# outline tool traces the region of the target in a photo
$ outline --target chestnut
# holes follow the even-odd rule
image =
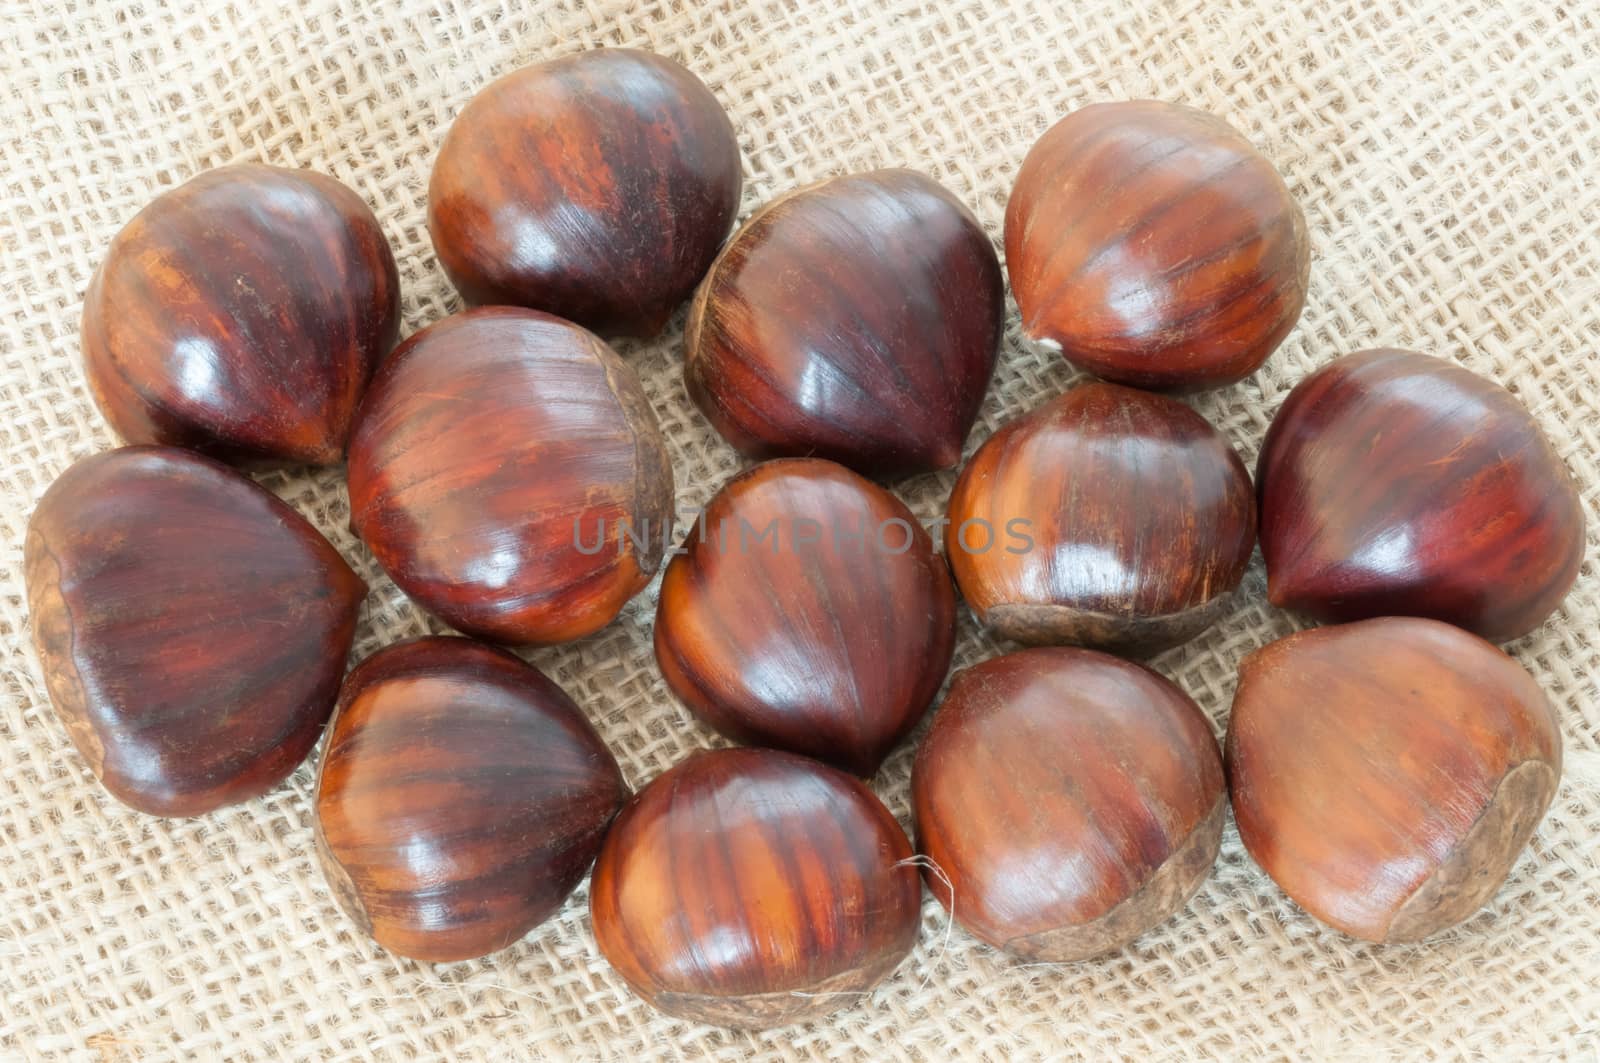
[[[1585,547],[1585,515],[1575,482],[1528,412],[1503,388],[1447,361],[1404,350],[1380,349],[1350,354],[1323,367],[1296,385],[1273,420],[1258,461],[1262,544],[1271,603],[1332,622],[1386,615],[1415,615],[1444,620],[1496,641],[1511,640],[1536,628],[1558,607],[1577,576]]]
[[[582,879],[628,792],[617,763],[577,706],[558,685],[511,653],[462,638],[426,637],[388,646],[367,658],[345,679],[316,780],[316,841],[320,864],[338,902],[381,946],[410,958],[438,962],[475,958],[508,946],[553,914]]]
[[[920,882],[909,841],[893,816],[864,784],[848,775],[805,758],[771,750],[726,749],[696,754],[667,771],[638,793],[617,817],[595,864],[590,896],[593,929],[600,951],[631,988],[658,1010],[679,1018],[741,1028],[767,1028],[810,1019],[853,1005],[900,963],[914,944],[920,919]]]
[[[270,492],[216,461],[176,448],[137,446],[99,454],[77,461],[48,488],[29,522],[24,549],[25,577],[33,637],[48,695],[78,751],[111,795],[137,810],[161,816],[194,816],[265,793],[292,772],[309,752],[332,710],[366,587],[319,532]]]
[[[865,777],[873,773],[890,750],[917,724],[941,686],[953,652],[955,599],[946,566],[912,513],[888,491],[837,464],[819,459],[778,459],[747,470],[730,480],[707,505],[683,549],[668,565],[661,585],[654,634],[655,657],[669,686],[699,718],[734,740],[803,753]]]
[[[374,379],[352,440],[348,471],[352,526],[401,589],[447,623],[468,634],[506,643],[555,643],[588,635],[607,624],[658,568],[672,522],[673,474],[656,418],[634,372],[598,337],[569,322],[532,310],[496,306],[459,313],[416,333],[397,349]]]
[[[1107,380],[1159,390],[1192,390],[1232,383],[1253,373],[1287,336],[1304,308],[1309,276],[1309,245],[1304,217],[1277,171],[1245,138],[1216,116],[1184,106],[1149,100],[1089,105],[1069,115],[1046,132],[1027,154],[1015,182],[1005,217],[1005,251],[1025,335],[1062,353],[1072,364]]]
[[[377,220],[359,196],[333,178],[307,171],[241,163],[210,170],[153,200],[117,234],[88,289],[82,318],[82,347],[91,393],[114,430],[129,444],[159,443],[193,448],[227,460],[338,464],[359,400],[377,364],[395,343],[399,324],[399,281],[395,261]]]
[[[992,243],[974,216],[937,182],[910,170],[892,169],[838,177],[779,196],[749,219],[722,250],[696,294],[685,333],[685,375],[691,396],[725,440],[749,457],[811,456],[835,460],[869,475],[900,475],[946,468],[957,463],[994,368],[1004,315],[1003,281]]]
[[[1022,643],[1074,643],[1145,655],[1180,643],[1203,631],[1225,611],[1250,559],[1255,533],[1254,499],[1247,471],[1224,437],[1197,413],[1175,399],[1101,382],[1088,381],[997,430],[964,467],[949,501],[945,552],[962,592],[978,618],[1004,636]]]
[[[549,311],[607,335],[653,336],[694,289],[732,227],[740,200],[742,172],[738,145],[728,116],[707,87],[680,64],[647,52],[612,48],[574,54],[517,71],[494,81],[467,104],[443,139],[428,188],[428,227],[442,267],[469,303],[518,305]]]
[[[1210,725],[1198,706],[1175,684],[1140,666],[1093,650],[1047,647],[1006,654],[958,672],[918,750],[911,781],[919,850],[929,856],[928,885],[957,921],[984,941],[1027,959],[1056,962],[1085,959],[1119,949],[1181,908],[1205,880],[1218,853],[1226,812],[1223,765]]]
[[[1561,738],[1553,710],[1537,683],[1513,660],[1487,641],[1442,622],[1415,618],[1382,618],[1292,634],[1253,653],[1242,662],[1225,747],[1233,808],[1242,840],[1258,864],[1307,912],[1344,933],[1380,943],[1417,940],[1466,920],[1497,891],[1552,800],[1561,772]]]

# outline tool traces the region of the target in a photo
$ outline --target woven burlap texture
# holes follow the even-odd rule
[[[585,0],[246,0],[202,6],[146,0],[9,0],[0,16],[0,415],[4,681],[0,740],[0,1054],[45,1058],[587,1058],[846,1059],[1481,1056],[1551,1057],[1600,1054],[1600,586],[1594,562],[1600,514],[1600,15],[1592,4],[1335,0],[1181,0],[1148,6],[1056,0],[767,0],[633,5]],[[1297,330],[1252,380],[1192,399],[1252,462],[1271,415],[1296,380],[1336,355],[1372,345],[1408,346],[1457,360],[1509,386],[1540,420],[1579,482],[1589,517],[1588,561],[1562,612],[1511,648],[1558,705],[1567,741],[1567,776],[1548,818],[1500,894],[1465,925],[1418,946],[1365,946],[1313,923],[1251,863],[1230,826],[1215,873],[1183,913],[1118,956],[1059,967],[1015,962],[952,930],[930,898],[916,951],[876,993],[825,1022],[754,1035],[664,1019],[630,994],[595,951],[582,888],[555,918],[514,946],[478,962],[429,967],[384,954],[337,909],[312,858],[310,765],[263,799],[191,821],[160,821],[121,808],[96,786],[48,704],[31,652],[20,568],[25,522],[41,492],[74,460],[115,443],[85,390],[77,339],[82,292],[111,237],[148,199],[211,166],[245,159],[312,168],[340,177],[375,207],[402,265],[406,333],[459,308],[424,227],[427,173],[452,116],[494,76],[555,55],[604,45],[647,48],[683,61],[706,81],[734,118],[747,170],[743,213],[783,190],[835,173],[904,164],[932,174],[970,204],[998,242],[1007,189],[1027,148],[1055,118],[1088,102],[1152,96],[1207,108],[1235,123],[1277,163],[1306,213],[1315,250],[1309,303]],[[714,738],[669,696],[650,653],[653,585],[611,627],[582,643],[528,654],[578,698],[637,786]],[[680,375],[682,313],[657,341],[619,346],[641,374],[669,441],[684,507],[699,506],[740,463],[687,400]],[[263,478],[321,528],[372,584],[354,655],[438,627],[401,596],[350,533],[339,471]],[[1296,626],[1265,603],[1258,559],[1234,611],[1210,633],[1154,661],[1224,726],[1239,657]],[[1021,341],[1013,312],[994,385],[967,453],[1001,422],[1067,387],[1073,371]],[[950,472],[894,485],[924,520],[938,514],[955,477]],[[908,741],[873,784],[907,826]],[[958,666],[1001,650],[964,616]]]

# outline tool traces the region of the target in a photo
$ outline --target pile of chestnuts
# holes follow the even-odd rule
[[[1305,219],[1273,165],[1219,118],[1160,101],[1095,104],[1046,131],[1021,165],[1005,216],[1004,251],[1025,334],[1094,376],[997,430],[964,466],[933,536],[880,480],[958,465],[1000,353],[1006,286],[994,244],[966,206],[928,177],[902,169],[849,174],[778,196],[733,232],[743,180],[736,131],[711,91],[677,63],[636,51],[602,49],[502,77],[465,107],[442,143],[429,186],[428,226],[442,267],[472,307],[398,340],[399,273],[375,217],[350,189],[316,174],[249,164],[214,169],[155,199],[117,234],[87,293],[81,343],[94,400],[129,446],[77,462],[48,489],[31,520],[24,553],[33,636],[51,700],[82,757],[114,797],[149,814],[188,817],[261,794],[292,772],[322,736],[313,843],[337,903],[385,949],[424,961],[466,960],[510,945],[557,910],[590,869],[594,939],[621,978],[664,1013],[745,1028],[794,1022],[852,1004],[897,967],[916,941],[924,881],[959,925],[995,947],[1037,961],[1078,961],[1118,949],[1180,910],[1211,872],[1230,804],[1247,850],[1302,908],[1339,930],[1372,941],[1412,941],[1464,920],[1494,895],[1554,796],[1561,771],[1561,731],[1539,684],[1496,646],[1545,621],[1577,577],[1585,520],[1573,481],[1528,414],[1506,391],[1444,360],[1394,349],[1338,357],[1297,385],[1274,417],[1253,479],[1226,437],[1171,393],[1226,385],[1254,373],[1294,327],[1306,298],[1310,256]],[[556,644],[597,632],[661,572],[653,651],[666,685],[701,722],[744,747],[697,753],[634,793],[580,705],[504,645]],[[346,462],[352,527],[400,589],[465,637],[427,637],[385,647],[345,674],[365,585],[301,515],[231,466]],[[658,421],[634,371],[601,337],[655,335],[686,302],[685,389],[717,432],[755,463],[724,484],[675,550],[674,472]],[[1258,540],[1273,604],[1331,623],[1273,642],[1244,659],[1224,745],[1188,694],[1135,660],[1191,639],[1229,611]],[[864,782],[915,728],[947,681],[960,597],[994,634],[1027,646],[957,672],[914,757],[914,842]]]

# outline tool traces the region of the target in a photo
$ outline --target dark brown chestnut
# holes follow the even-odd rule
[[[778,459],[748,470],[729,481],[705,508],[682,553],[672,559],[663,577],[654,632],[655,655],[670,688],[704,721],[735,740],[809,755],[867,777],[925,712],[947,673],[954,645],[954,593],[945,565],[911,512],[887,490],[834,463],[816,459]]]
[[[1444,620],[1498,642],[1533,630],[1557,608],[1577,576],[1585,547],[1585,517],[1576,485],[1528,412],[1503,388],[1447,361],[1403,350],[1380,349],[1351,354],[1322,367],[1295,387],[1273,420],[1258,462],[1262,546],[1272,603],[1334,622],[1386,615],[1415,615]]]
[[[522,305],[555,313],[606,335],[653,336],[693,290],[730,230],[737,213],[743,179],[739,151],[730,119],[710,91],[688,70],[666,58],[637,50],[609,48],[572,55],[516,71],[490,84],[465,107],[443,139],[428,191],[428,225],[441,265],[470,303]]]
[[[460,638],[428,637],[391,645],[367,658],[346,678],[322,757],[317,785],[316,840],[321,866],[338,902],[381,946],[414,959],[443,962],[475,958],[509,946],[550,916],[581,881],[628,792],[614,758],[573,701],[541,672],[505,651]]]
[[[1488,642],[1439,621],[1411,618],[1382,618],[1297,633],[1253,653],[1242,664],[1225,748],[1233,808],[1243,842],[1256,861],[1305,911],[1343,932],[1375,942],[1414,941],[1459,923],[1484,905],[1499,888],[1552,800],[1561,772],[1561,738],[1553,710],[1537,684],[1516,662]]]
[[[309,752],[333,707],[366,586],[329,543],[290,507],[252,481],[214,461],[180,449],[140,446],[102,453],[78,461],[48,488],[29,522],[24,554],[30,621],[47,691],[75,746],[111,795],[138,810],[162,816],[195,816],[264,793],[286,777]]]
[[[537,311],[497,306],[447,317],[407,339],[376,375],[352,439],[348,474],[353,527],[397,584],[422,605],[462,632],[506,643],[552,643],[583,637],[608,623],[658,568],[672,521],[673,473],[653,411],[635,374],[597,337],[576,325]]]
[[[1072,364],[1108,380],[1147,388],[1191,390],[1232,383],[1253,373],[1288,335],[1303,309],[1309,279],[1309,245],[1304,217],[1273,165],[1223,120],[1202,111],[1158,101],[1130,101],[1086,106],[1056,123],[1031,149],[1018,174],[1005,219],[1005,255],[1026,336],[1061,351]]]
[[[82,322],[82,345],[90,388],[106,419],[126,442],[187,446],[227,460],[339,463],[358,403],[377,364],[395,343],[399,322],[399,282],[395,261],[375,216],[359,196],[336,180],[314,172],[246,164],[209,170],[152,201],[117,234],[87,291]]]
[[[698,753],[660,776],[633,798],[617,819],[595,865],[590,898],[595,938],[603,955],[634,991],[659,1010],[680,1018],[742,1028],[766,1028],[810,1019],[853,1005],[900,963],[914,944],[920,917],[920,883],[909,841],[892,815],[862,782],[814,761],[773,750],[733,749]]]
[[[1223,613],[1245,570],[1254,544],[1255,509],[1248,473],[1224,437],[1198,414],[1176,400],[1107,383],[1089,381],[1002,427],[979,449],[962,472],[949,501],[945,551],[963,594],[980,619],[999,633],[1022,643],[1073,643],[1143,654],[1170,647],[1197,635]]]
[[[755,458],[810,456],[835,460],[869,475],[901,475],[954,466],[992,376],[1004,315],[1003,283],[997,256],[982,226],[959,201],[934,181],[913,171],[894,169],[838,177],[779,196],[746,222],[719,255],[697,293],[686,330],[686,378],[690,394],[722,436],[741,452]]]
[[[1180,910],[1207,877],[1219,850],[1226,805],[1222,761],[1210,725],[1198,706],[1177,685],[1138,665],[1096,651],[1050,647],[1008,654],[958,672],[919,749],[911,780],[919,849],[934,862],[927,872],[929,887],[960,923],[988,943],[1028,959],[1056,962],[1084,959],[1116,950]]]

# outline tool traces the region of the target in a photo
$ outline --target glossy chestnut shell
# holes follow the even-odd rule
[[[947,673],[954,645],[954,592],[944,563],[911,512],[887,490],[834,463],[815,459],[779,459],[750,469],[730,480],[706,507],[684,548],[668,565],[661,587],[654,636],[656,657],[667,683],[700,719],[736,740],[805,754],[868,777],[924,714]]]
[[[1149,100],[1087,105],[1058,122],[1031,148],[1017,176],[1004,221],[1007,265],[1026,336],[1060,350],[1072,364],[1111,381],[1147,388],[1189,390],[1228,384],[1252,374],[1288,335],[1304,307],[1309,275],[1309,245],[1304,217],[1275,168],[1222,119],[1185,106]]]
[[[396,264],[375,216],[359,196],[333,178],[310,172],[244,163],[210,170],[153,200],[117,234],[87,291],[82,322],[82,345],[88,380],[96,402],[116,432],[129,443],[161,443],[197,449],[225,459],[333,464],[341,461],[353,418],[370,376],[397,339],[400,294]]]
[[[1561,772],[1561,738],[1552,707],[1535,681],[1509,656],[1477,637],[1439,621],[1411,618],[1382,618],[1297,633],[1253,653],[1242,662],[1226,745],[1232,804],[1242,840],[1254,858],[1303,909],[1340,931],[1375,942],[1414,941],[1459,923],[1477,910],[1497,891],[1551,802]]]
[[[1204,630],[1225,612],[1247,566],[1254,542],[1256,511],[1248,473],[1224,437],[1198,414],[1174,399],[1100,382],[1082,384],[998,430],[963,468],[949,503],[945,552],[963,595],[980,619],[1002,635],[1023,643],[1072,643],[1146,654],[1181,643]]]
[[[909,841],[892,815],[861,781],[805,758],[771,750],[733,749],[698,753],[661,775],[633,798],[614,823],[596,863],[591,888],[591,911],[596,943],[611,965],[642,998],[670,1016],[728,1026],[759,1029],[801,1021],[852,1006],[901,962],[914,944],[920,919],[920,883]]]
[[[653,412],[635,374],[597,337],[572,323],[532,310],[497,306],[453,315],[408,338],[376,375],[351,444],[348,473],[353,527],[401,589],[463,633],[509,643],[553,643],[582,637],[607,624],[659,567],[672,519],[673,471]]]
[[[913,171],[894,169],[838,177],[788,193],[767,204],[742,226],[719,255],[697,293],[686,330],[686,380],[690,394],[725,440],[749,457],[811,456],[835,460],[868,475],[901,475],[949,467],[957,462],[992,375],[1004,318],[1004,293],[1000,267],[990,240],[974,216],[938,183]]]
[[[581,881],[628,792],[614,758],[573,701],[541,672],[505,651],[461,638],[428,637],[391,645],[367,658],[346,678],[321,761],[317,789],[316,839],[320,863],[339,903],[380,945],[402,955],[436,963],[473,958],[507,947],[550,916]]]
[[[605,335],[653,336],[694,289],[733,225],[740,199],[742,172],[737,140],[727,114],[704,84],[678,63],[646,52],[611,48],[575,54],[514,72],[490,84],[464,108],[443,140],[428,191],[428,226],[442,266],[469,303],[521,305],[558,314]]]
[[[1303,380],[1288,396],[1268,432],[1258,463],[1262,546],[1272,603],[1334,622],[1401,613],[1442,619],[1498,642],[1536,629],[1558,606],[1578,575],[1585,544],[1585,514],[1573,479],[1526,410],[1504,389],[1455,364],[1413,352],[1379,348],[1342,357]]]
[[[1117,950],[1178,911],[1202,884],[1216,859],[1226,814],[1225,785],[1218,745],[1203,712],[1177,685],[1138,665],[1091,650],[1049,647],[1003,655],[957,673],[918,751],[911,782],[919,849],[938,866],[925,872],[929,887],[962,925],[988,943],[1028,959],[1051,962],[1080,960]]]
[[[46,689],[75,746],[110,794],[139,811],[165,816],[195,816],[266,792],[292,772],[310,750],[333,707],[366,586],[330,544],[298,514],[269,492],[225,466],[185,450],[140,446],[101,453],[76,462],[47,489],[29,523],[24,552],[30,622]]]

